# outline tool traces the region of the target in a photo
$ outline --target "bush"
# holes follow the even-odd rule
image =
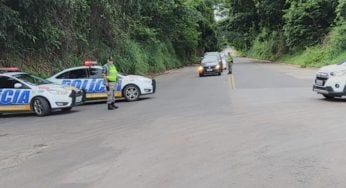
[[[172,56],[169,52],[168,47],[167,49],[167,44],[163,43],[157,43],[157,45],[148,47],[147,52],[149,54],[149,58],[150,72],[162,72],[168,69],[175,68],[177,65],[176,61],[174,61],[176,58]]]
[[[346,61],[346,21],[333,28],[324,41],[323,44],[312,47],[308,47],[303,51],[299,53],[295,53],[294,55],[289,55],[279,59],[285,62],[299,65],[303,67],[320,67],[325,65],[334,64]]]
[[[131,74],[137,74],[142,75],[147,74],[149,70],[148,57],[145,51],[139,44],[135,42],[130,40],[127,40],[123,42],[125,43],[120,44],[121,47],[114,52],[112,53],[115,53],[116,60],[116,64],[119,71]]]
[[[346,48],[346,22],[344,22],[338,26],[334,27],[330,34],[328,35],[327,39],[330,46],[336,53],[339,53],[345,50]]]
[[[118,69],[123,72],[131,74],[135,74],[144,75],[150,72],[162,72],[168,69],[176,68],[181,66],[181,62],[180,62],[175,55],[174,49],[171,44],[172,43],[166,42],[167,43],[157,42],[152,45],[148,46],[142,45],[128,39],[125,43],[121,44],[121,48],[113,53],[117,60]]]
[[[254,43],[250,49],[247,53],[248,55],[249,56],[262,59],[273,60],[282,55],[285,51],[285,43],[284,38],[282,33],[278,32],[275,31],[270,33],[265,29],[264,28],[260,34],[259,34]]]
[[[287,63],[299,65],[302,67],[319,67],[327,65],[334,64],[346,61],[346,52],[336,54],[336,53],[331,54],[332,50],[328,47],[319,46],[315,46],[315,47],[306,48],[306,50],[302,52],[294,53],[296,54],[286,55],[280,58],[279,61],[281,61]]]

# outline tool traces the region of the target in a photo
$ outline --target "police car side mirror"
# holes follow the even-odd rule
[[[14,86],[14,88],[19,89],[23,87],[24,86],[20,83],[16,83]]]

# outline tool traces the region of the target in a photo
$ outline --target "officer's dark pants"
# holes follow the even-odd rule
[[[229,63],[228,66],[228,74],[232,74],[232,63]]]

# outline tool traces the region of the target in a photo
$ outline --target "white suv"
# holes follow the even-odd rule
[[[321,94],[326,98],[328,98],[341,97],[346,95],[346,62],[343,63],[334,65],[330,65],[323,67],[317,72],[315,80],[313,86],[313,91],[318,92],[316,93]]]

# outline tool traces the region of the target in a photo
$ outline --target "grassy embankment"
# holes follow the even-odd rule
[[[98,65],[102,65],[105,63],[108,56],[113,56],[113,59],[119,71],[130,74],[147,75],[153,73],[159,73],[171,69],[181,67],[190,61],[178,58],[174,49],[171,43],[167,42],[166,43],[162,42],[151,45],[145,46],[130,40],[118,45],[120,46],[116,49],[112,49],[105,45],[100,45],[96,46],[92,49],[88,50],[88,53],[82,55],[80,54],[67,53],[62,57],[51,57],[47,54],[33,55],[26,58],[26,61],[22,61],[16,56],[9,56],[5,64],[0,66],[14,66],[18,67],[23,71],[44,77],[48,77],[64,69],[76,66],[81,66],[85,60],[93,60],[98,61]]]
[[[346,23],[334,27],[330,33],[326,36],[322,44],[319,44],[314,46],[299,50],[294,50],[294,52],[286,52],[283,46],[284,42],[282,35],[277,33],[265,34],[260,35],[255,41],[253,45],[249,51],[245,52],[246,56],[265,60],[269,60],[291,64],[299,65],[301,67],[319,67],[331,64],[341,63],[346,61]]]

